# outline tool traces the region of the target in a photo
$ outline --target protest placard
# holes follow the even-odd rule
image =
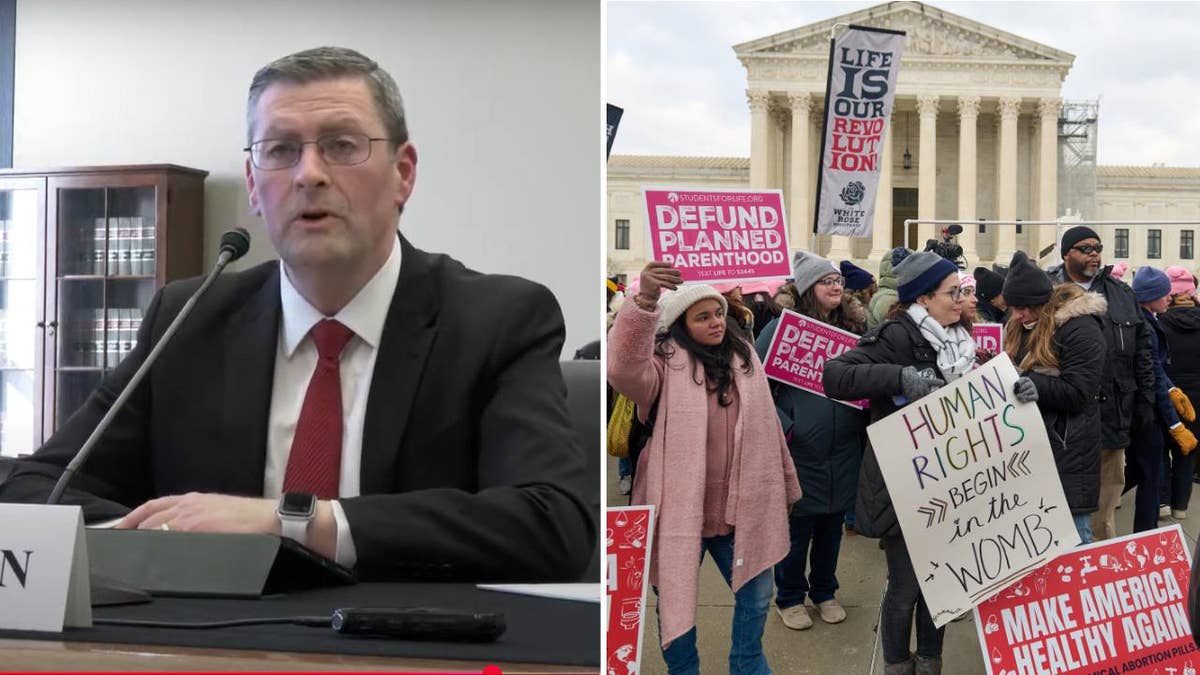
[[[1038,405],[1017,402],[1011,390],[1018,375],[1007,355],[1003,353],[982,366],[867,428],[924,596],[934,623],[940,627],[1080,541],[1062,488]]]
[[[988,351],[994,354],[998,354],[1002,351],[1003,343],[1003,328],[1002,324],[994,323],[978,323],[972,325],[973,336],[977,347]]]
[[[892,113],[899,67],[905,41],[905,32],[871,27],[850,25],[844,33],[831,40],[822,137],[814,226],[817,233],[864,237],[872,236],[873,218],[887,127]]]
[[[651,258],[669,263],[680,270],[684,281],[708,282],[780,278],[791,276],[786,223],[781,190],[715,190],[696,188],[657,188],[643,187]]]
[[[796,312],[785,309],[781,315],[764,362],[764,372],[767,377],[821,396],[825,396],[822,380],[825,362],[856,346],[859,336],[831,325],[804,316]],[[845,401],[833,400],[862,410],[869,405],[869,400]]]
[[[1151,672],[1195,675],[1200,658],[1191,633],[1186,607],[1186,592],[1190,571],[1190,552],[1181,527],[1176,525],[1116,538],[1070,550],[976,606],[975,622],[989,675],[1051,675],[1070,672],[1103,673]]]
[[[616,675],[633,675],[639,672],[645,607],[646,591],[654,523],[654,506],[649,506],[607,507],[605,544],[606,560],[606,581],[605,614],[607,657],[607,672]]]

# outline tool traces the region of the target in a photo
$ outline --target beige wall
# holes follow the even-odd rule
[[[305,0],[174,2],[150,0],[19,0],[17,10],[14,131],[14,167],[176,162],[210,171],[206,186],[206,260],[211,263],[220,233],[237,224],[248,228],[255,242],[242,267],[275,257],[260,220],[248,214],[244,181],[244,99],[250,79],[259,66],[287,53],[326,44],[355,48],[380,62],[397,80],[405,100],[411,135],[419,153],[417,188],[403,216],[402,229],[418,247],[447,252],[479,270],[525,275],[551,287],[567,319],[566,354],[600,335],[601,272],[596,247],[600,208],[599,3],[534,0],[452,2],[375,0],[334,3]]]

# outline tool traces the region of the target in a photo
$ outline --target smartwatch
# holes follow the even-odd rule
[[[306,545],[308,538],[308,527],[315,515],[317,500],[315,496],[309,493],[293,492],[286,492],[281,495],[277,508],[277,513],[280,523],[282,536],[292,539],[302,545]]]

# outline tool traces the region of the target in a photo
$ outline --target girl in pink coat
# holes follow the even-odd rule
[[[649,577],[658,594],[659,630],[664,659],[671,674],[699,674],[695,621],[699,564],[708,553],[735,594],[729,673],[761,675],[772,673],[762,652],[761,638],[773,590],[772,567],[789,551],[788,508],[800,498],[800,489],[763,370],[751,343],[726,314],[727,302],[713,287],[701,284],[681,286],[681,274],[666,263],[652,262],[642,272],[639,292],[621,307],[609,336],[608,377],[612,387],[637,404],[638,418],[652,426],[653,431],[638,461],[632,503],[656,506],[656,524]]]

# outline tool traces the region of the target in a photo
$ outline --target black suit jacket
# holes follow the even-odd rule
[[[355,542],[360,577],[367,579],[517,580],[576,580],[585,569],[595,542],[595,519],[584,499],[585,464],[570,427],[559,365],[565,330],[559,305],[547,288],[516,277],[479,274],[446,256],[419,251],[401,237],[402,261],[398,284],[384,326],[364,419],[360,497],[340,499]],[[152,497],[195,491],[262,497],[273,372],[281,312],[277,261],[219,278],[167,346],[76,477],[65,502],[83,504],[88,521],[120,515]],[[0,489],[0,501],[44,501],[61,469],[72,458],[201,281],[193,279],[168,284],[156,294],[146,311],[135,349],[31,460],[22,461]]]

